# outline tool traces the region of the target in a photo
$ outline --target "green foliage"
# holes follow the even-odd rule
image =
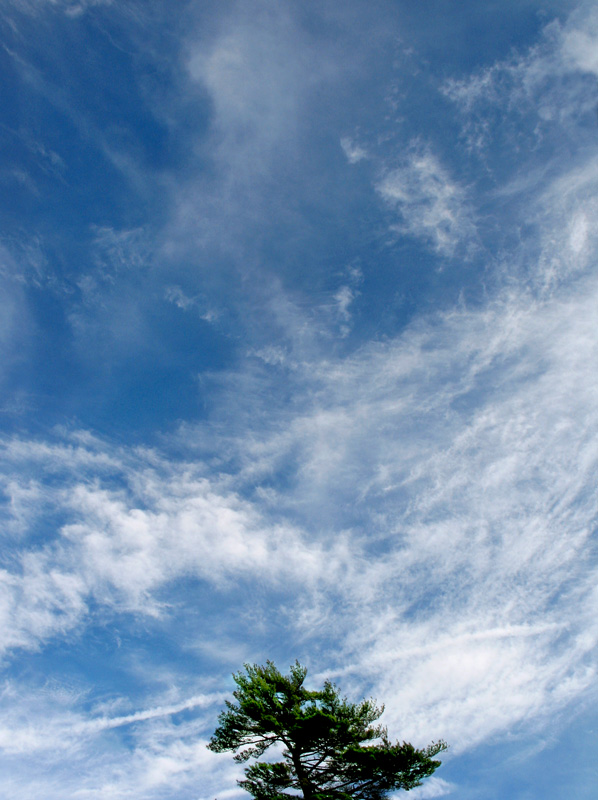
[[[238,784],[257,800],[286,800],[301,797],[305,800],[385,800],[389,792],[416,787],[441,764],[433,758],[447,747],[444,742],[434,743],[421,751],[408,744],[390,743],[385,726],[374,725],[384,710],[368,699],[354,705],[341,697],[336,686],[327,681],[319,692],[307,690],[303,685],[308,670],[297,662],[290,668],[290,675],[282,675],[271,661],[264,666],[246,664],[244,671],[233,675],[237,688],[232,694],[236,702],[226,701],[226,710],[221,713],[218,726],[208,746],[214,752],[234,751],[236,760],[241,762],[260,757],[274,744],[282,748],[282,761],[259,761],[246,768],[244,780]]]

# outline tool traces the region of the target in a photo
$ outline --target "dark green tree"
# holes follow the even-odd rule
[[[241,762],[260,757],[271,747],[277,745],[277,752],[282,752],[282,761],[257,761],[245,769],[245,779],[238,784],[257,800],[286,800],[290,798],[308,800],[385,800],[390,792],[400,789],[410,790],[435,771],[441,762],[432,759],[447,747],[442,741],[419,750],[407,743],[391,743],[385,727],[374,724],[383,712],[371,699],[355,704],[340,696],[337,686],[327,681],[319,692],[304,688],[307,669],[296,662],[288,675],[282,675],[271,661],[264,666],[245,664],[245,670],[233,675],[237,688],[233,693],[234,701],[226,701],[226,709],[220,714],[218,726],[208,746],[214,752],[234,751],[236,760]]]

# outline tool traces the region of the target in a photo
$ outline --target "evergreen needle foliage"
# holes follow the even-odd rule
[[[219,717],[219,724],[208,746],[214,752],[234,751],[236,760],[241,762],[260,757],[274,744],[282,755],[281,761],[257,761],[245,769],[245,779],[238,784],[257,800],[285,800],[289,798],[308,800],[385,800],[390,792],[400,789],[410,790],[435,771],[441,762],[432,759],[447,747],[441,740],[419,751],[408,743],[393,743],[388,739],[386,727],[374,724],[383,712],[371,699],[354,704],[341,697],[336,686],[327,680],[320,691],[309,691],[303,686],[308,669],[295,662],[288,675],[282,675],[271,661],[264,666],[246,664],[244,670],[233,676],[238,688],[233,693],[236,702],[226,701],[226,708]]]

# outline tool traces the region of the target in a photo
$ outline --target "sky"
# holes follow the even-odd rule
[[[0,784],[10,800],[241,800],[239,764],[205,748],[242,663],[306,664],[313,688],[330,678],[350,699],[377,698],[391,738],[422,746],[442,738],[451,745],[437,774],[408,797],[474,800],[589,800],[596,797],[598,605],[598,9],[594,3],[553,0],[307,0],[0,0],[0,520]]]

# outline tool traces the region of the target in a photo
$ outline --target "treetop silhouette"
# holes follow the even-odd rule
[[[226,709],[219,715],[219,724],[208,746],[214,752],[233,751],[238,762],[259,758],[274,745],[283,758],[278,761],[258,760],[245,769],[245,779],[238,784],[257,800],[386,800],[390,791],[413,789],[439,767],[441,762],[433,758],[448,747],[443,741],[434,742],[424,749],[417,749],[409,743],[392,743],[384,726],[376,724],[384,709],[371,700],[352,703],[342,697],[334,684],[326,680],[321,690],[307,690],[304,685],[307,669],[296,661],[285,676],[269,661],[263,666],[246,664],[243,671],[233,675],[237,688],[233,693],[234,701],[226,701]]]

